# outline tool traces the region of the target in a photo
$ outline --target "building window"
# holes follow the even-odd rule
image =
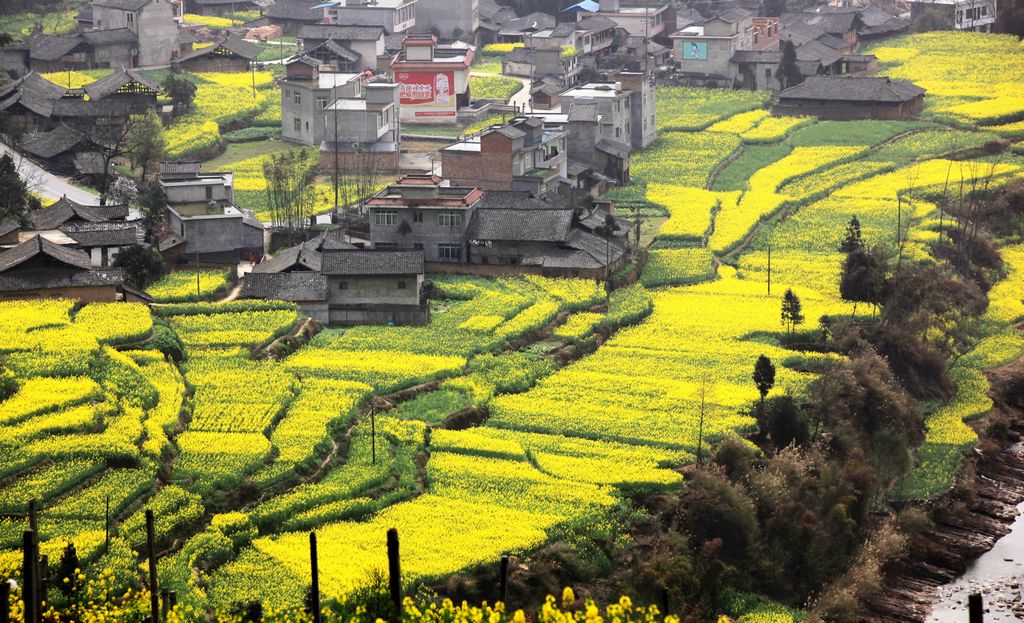
[[[327,101],[328,101],[326,97],[317,97],[316,101],[317,103],[317,107],[320,111],[321,110],[325,109],[327,105]]]
[[[297,132],[301,132],[301,119],[296,117],[293,121],[293,130]]]
[[[402,280],[397,281],[397,289],[402,290],[407,289],[407,285],[406,281]]]
[[[414,223],[423,223],[423,210],[413,210],[413,219]]]
[[[305,123],[305,128],[308,133],[309,130],[309,123],[307,120]]]
[[[129,25],[134,24],[134,13],[130,12],[126,13],[126,20]]]
[[[439,260],[446,261],[458,261],[460,258],[460,246],[457,244],[438,244],[437,251]]]
[[[462,216],[463,216],[461,212],[453,211],[443,211],[438,213],[438,225],[444,227],[461,227],[463,222]]]
[[[765,68],[765,74],[766,80],[771,80],[772,76],[772,71],[770,67],[766,67],[768,68]]]
[[[341,290],[347,290],[348,288],[348,283],[345,281],[339,281],[337,285],[338,289]]]
[[[421,250],[421,252],[424,248],[424,244],[422,243],[414,243],[413,247],[415,251],[416,250]]]
[[[397,212],[394,210],[374,210],[374,224],[382,226],[397,225]]]
[[[620,138],[621,136],[621,128],[617,127],[615,129],[615,134],[616,138]]]
[[[293,103],[297,105],[301,105],[301,94],[298,90],[293,93]]]

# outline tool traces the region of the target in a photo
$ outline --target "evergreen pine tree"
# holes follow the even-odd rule
[[[787,332],[790,333],[798,326],[803,323],[804,317],[802,314],[802,305],[800,299],[791,289],[787,289],[783,298],[781,310],[781,316],[782,322],[787,328]]]

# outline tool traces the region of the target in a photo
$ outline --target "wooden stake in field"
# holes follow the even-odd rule
[[[984,612],[981,593],[969,594],[968,600],[969,618],[969,623],[983,623],[984,619]]]
[[[504,554],[501,558],[500,569],[500,596],[499,598],[500,602],[507,605],[507,580],[509,564],[509,556]]]
[[[397,529],[392,528],[387,531],[387,548],[389,568],[389,582],[390,594],[393,610],[393,621],[397,622],[401,619],[402,611],[402,590],[400,566],[399,541]]]
[[[9,607],[10,591],[11,588],[8,580],[0,580],[0,623],[10,623],[10,605]]]
[[[314,623],[321,623],[320,591],[319,586],[318,564],[317,541],[315,532],[311,531],[309,535],[310,547],[311,573],[311,590],[312,602],[310,606],[312,610],[312,614]]]
[[[38,600],[37,565],[35,545],[35,534],[32,530],[28,530],[23,533],[22,549],[23,553],[23,576],[22,599],[24,607],[24,623],[35,623],[39,622],[38,609]]]
[[[160,614],[159,607],[159,590],[157,582],[154,524],[154,517],[152,509],[147,509],[145,514],[146,522],[147,544],[147,552],[149,568],[149,587],[151,594],[151,623],[159,623],[159,618]]]

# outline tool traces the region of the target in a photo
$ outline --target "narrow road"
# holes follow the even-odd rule
[[[44,196],[44,203],[49,203],[45,199],[54,200],[66,195],[71,200],[81,204],[90,205],[99,205],[99,196],[87,190],[74,186],[68,179],[54,175],[30,160],[24,157],[5,144],[0,143],[0,152],[10,154],[23,179],[28,183],[30,190]]]
[[[509,105],[513,105],[526,112],[532,112],[530,93],[531,83],[529,79],[488,72],[483,72],[471,71],[470,76],[488,76],[512,78],[518,79],[522,83],[523,87],[509,99]]]

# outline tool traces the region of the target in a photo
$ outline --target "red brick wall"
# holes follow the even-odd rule
[[[512,190],[512,157],[510,152],[459,152],[447,151],[442,153],[442,176],[451,179],[454,185],[470,185],[493,190]]]

